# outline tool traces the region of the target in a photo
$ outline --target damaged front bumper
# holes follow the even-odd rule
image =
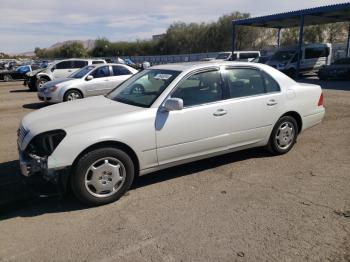
[[[19,159],[21,174],[25,177],[27,177],[35,175],[43,175],[45,178],[48,174],[47,159],[46,157],[41,157],[33,155],[30,155],[26,153],[19,150]]]

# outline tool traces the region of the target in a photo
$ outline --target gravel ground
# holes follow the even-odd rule
[[[72,196],[40,198],[19,181],[16,145],[16,130],[22,115],[45,106],[38,102],[35,93],[29,92],[18,82],[0,84],[0,261],[214,261],[350,261],[350,82],[321,83],[324,87],[326,117],[321,124],[302,133],[292,151],[285,155],[273,157],[260,149],[247,150],[189,164],[140,177],[131,190],[116,203],[96,208],[84,208]]]

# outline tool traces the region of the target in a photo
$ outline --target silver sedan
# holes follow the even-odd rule
[[[68,78],[64,78],[50,81],[43,85],[38,91],[38,98],[43,101],[52,103],[56,103],[79,99],[86,97],[99,95],[103,95],[107,93],[134,74],[138,72],[137,70],[126,65],[118,64],[98,64],[94,65],[89,65],[72,74]]]

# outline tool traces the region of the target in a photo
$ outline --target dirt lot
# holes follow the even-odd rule
[[[300,136],[294,149],[286,155],[273,157],[259,149],[245,151],[205,160],[141,177],[126,196],[116,203],[96,208],[85,209],[72,196],[39,198],[18,181],[18,167],[16,147],[16,129],[22,116],[43,106],[37,101],[35,93],[27,92],[20,82],[12,83],[0,83],[0,204],[0,248],[0,261],[52,261],[56,260],[73,261],[83,260],[94,261],[328,261],[350,261],[350,83],[342,82],[323,83],[325,90],[326,117],[323,123],[305,132]]]

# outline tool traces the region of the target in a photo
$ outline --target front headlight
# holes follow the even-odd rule
[[[55,92],[58,88],[58,86],[54,85],[56,86],[52,86],[46,89],[47,94],[48,93],[52,93]]]
[[[66,132],[63,130],[54,130],[46,132],[40,134],[36,136],[32,139],[27,147],[26,151],[30,154],[42,157],[49,156],[50,156],[59,144],[64,138],[66,136]]]

